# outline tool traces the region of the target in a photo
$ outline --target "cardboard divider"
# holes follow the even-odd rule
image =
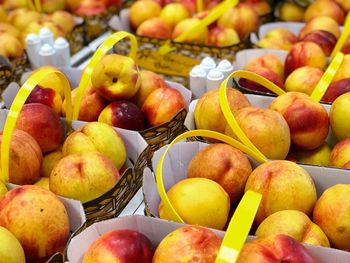
[[[83,256],[89,247],[97,238],[106,233],[113,230],[118,230],[127,229],[137,231],[148,237],[155,249],[161,241],[166,236],[173,231],[185,225],[180,223],[171,222],[164,220],[136,215],[132,216],[128,216],[109,220],[97,223],[87,228],[73,238],[72,239],[68,246],[67,253],[67,259],[69,263],[78,263],[82,262]],[[317,246],[308,245],[304,244],[304,245],[315,258],[318,263],[328,263],[332,262],[343,263],[347,263],[349,258],[349,252]],[[226,232],[211,229],[219,238],[223,238]],[[248,236],[247,241],[254,239],[256,237]]]

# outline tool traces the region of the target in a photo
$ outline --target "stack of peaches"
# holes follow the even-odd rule
[[[129,19],[131,27],[135,31],[137,35],[165,39],[174,39],[187,30],[200,22],[210,11],[217,4],[217,1],[204,2],[206,10],[200,13],[194,14],[195,10],[195,1],[182,1],[171,3],[164,3],[160,4],[156,1],[150,0],[138,0],[132,4],[130,8]],[[247,37],[252,32],[256,31],[259,25],[259,14],[254,10],[261,10],[259,11],[269,10],[269,5],[263,1],[259,1],[254,4],[255,1],[248,1],[245,3],[241,3],[236,6],[228,9],[217,21],[207,27],[202,28],[186,39],[186,42],[191,43],[203,44],[215,46],[228,46],[236,44]]]
[[[170,233],[162,239],[155,249],[147,235],[135,230],[125,229],[111,230],[103,234],[93,242],[85,253],[82,262],[85,263],[103,263],[107,260],[114,260],[118,262],[168,263],[181,262],[191,262],[195,261],[200,262],[215,263],[221,243],[221,239],[216,233],[209,229],[199,226],[186,225],[178,228]],[[288,259],[291,263],[290,258],[297,258],[299,263],[314,263],[315,260],[308,250],[293,238],[286,235],[275,235],[268,237],[260,238],[254,241],[247,243],[243,248],[236,262],[240,263],[261,262],[263,258],[267,263],[270,256],[265,256],[268,254],[274,255],[274,259],[281,261]],[[281,245],[284,251],[278,254],[276,252]]]
[[[298,42],[288,53],[284,63],[274,54],[267,54],[257,58],[252,59],[245,65],[244,69],[260,75],[271,81],[284,90],[301,92],[310,95],[320,80],[324,73],[326,62],[326,58],[323,54],[321,49],[315,44],[311,42]],[[345,93],[350,91],[350,74],[348,70],[350,59],[350,54],[344,56],[344,59],[340,67],[336,73],[331,84],[324,95],[322,101],[332,103],[336,98]],[[269,93],[270,91],[264,87],[252,81],[244,79],[240,79],[239,82],[240,86],[253,91],[265,92]]]
[[[111,54],[104,57],[94,69],[91,79],[91,83],[85,90],[80,106],[78,119],[84,121],[90,122],[97,121],[109,124],[115,127],[131,130],[142,131],[148,128],[160,125],[171,120],[178,112],[187,107],[185,99],[179,91],[173,88],[169,87],[161,76],[150,71],[140,70],[131,58],[115,54]],[[44,79],[33,91],[27,100],[27,103],[43,103],[50,107],[57,113],[65,116],[66,110],[63,95],[58,86],[59,81],[51,76],[50,79]],[[73,89],[72,92],[73,108],[78,89]]]
[[[0,7],[0,55],[1,55],[11,60],[17,58],[23,58],[25,41],[26,36],[30,33],[38,33],[42,27],[46,27],[51,30],[56,38],[59,36],[63,36],[68,33],[71,33],[76,23],[73,16],[68,12],[61,10],[55,11],[50,14],[40,14],[39,12],[25,8],[20,8],[7,12],[2,5]]]
[[[307,22],[316,16],[328,16],[336,20],[342,26],[346,12],[350,11],[350,5],[349,1],[345,0],[329,0],[325,1],[321,0],[310,1],[310,5],[306,8],[300,6],[296,3],[292,1],[284,0],[280,5],[276,5],[277,10],[276,15],[281,19],[285,21],[296,22]]]

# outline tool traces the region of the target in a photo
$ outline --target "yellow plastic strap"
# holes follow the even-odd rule
[[[71,121],[72,110],[71,97],[71,92],[69,83],[67,79],[64,74],[57,70],[49,68],[50,69],[43,69],[31,75],[19,90],[11,106],[8,114],[6,120],[4,127],[2,140],[1,145],[1,172],[0,179],[5,182],[9,182],[9,161],[10,143],[13,131],[16,125],[17,118],[25,102],[32,91],[36,86],[42,80],[50,74],[56,74],[60,80],[61,88],[63,89],[66,101],[66,118],[68,126],[70,127]]]
[[[350,34],[350,13],[349,11],[346,17],[343,30],[330,56],[332,60],[340,50],[341,51]]]
[[[324,95],[331,83],[336,73],[341,65],[344,58],[344,54],[340,52],[337,53],[337,54],[331,62],[314,89],[310,97],[316,101],[320,101]]]
[[[175,221],[180,222],[184,222],[175,210],[171,204],[170,200],[168,198],[164,187],[162,170],[165,157],[168,151],[172,145],[181,140],[185,139],[189,137],[193,137],[200,136],[213,138],[219,140],[228,144],[240,150],[255,159],[260,163],[266,162],[267,160],[266,158],[262,158],[249,148],[238,141],[226,135],[216,132],[208,130],[191,130],[180,135],[175,138],[167,147],[165,151],[159,160],[156,169],[156,178],[158,191],[162,202],[166,209],[170,214],[171,218]]]
[[[277,95],[281,95],[285,94],[285,91],[283,90],[278,86],[269,80],[265,78],[260,75],[250,71],[244,70],[236,70],[238,71],[234,71],[229,77],[236,78],[244,78],[255,82],[261,85],[267,89],[271,91]]]
[[[197,9],[197,13],[198,13],[203,11],[203,0],[196,0]]]
[[[238,206],[230,222],[224,238],[223,240],[215,263],[235,263],[248,235],[259,207],[262,198],[261,194],[249,190],[245,193]]]
[[[125,38],[129,38],[131,42],[130,52],[128,56],[134,60],[135,60],[138,46],[136,37],[129,33],[124,31],[120,31],[113,34],[106,39],[98,48],[92,57],[89,63],[84,70],[77,90],[76,99],[73,111],[73,117],[72,115],[73,120],[77,120],[79,115],[79,110],[81,101],[85,90],[88,86],[90,84],[92,72],[95,67],[110,49],[121,40]]]
[[[35,0],[35,6],[37,11],[41,13],[42,11],[41,0]]]
[[[27,4],[29,9],[31,10],[35,10],[36,11],[35,5],[32,0],[27,0]]]
[[[201,22],[190,28],[186,31],[181,34],[176,38],[173,40],[176,42],[181,42],[185,41],[188,37],[192,35],[197,31],[206,26],[207,26],[215,21],[228,9],[234,6],[238,3],[238,0],[225,0],[225,1],[221,3],[214,8],[212,10],[205,18],[201,20]],[[161,46],[159,50],[161,55],[164,55],[169,52],[175,49],[171,47],[170,42],[171,41],[168,41],[163,45]]]
[[[225,118],[229,125],[232,130],[236,135],[241,142],[255,152],[255,155],[260,157],[262,159],[268,160],[267,159],[261,152],[250,140],[243,131],[240,127],[233,114],[231,111],[229,103],[228,104],[227,94],[226,89],[227,91],[227,86],[228,80],[232,77],[237,77],[236,71],[232,73],[221,83],[219,91],[219,100],[222,112],[223,112]],[[242,74],[237,74],[241,77],[242,77]]]

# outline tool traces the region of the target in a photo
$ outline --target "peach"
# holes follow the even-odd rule
[[[158,88],[166,88],[167,86],[165,80],[159,75],[151,71],[145,70],[140,70],[140,81],[141,83],[139,88],[135,95],[131,98],[131,101],[136,104],[141,109],[144,103],[144,102],[151,92]]]
[[[251,241],[243,246],[243,247],[236,262],[239,263],[262,262],[267,263],[279,262],[300,263],[316,263],[316,261],[307,249],[297,241],[291,237],[282,234],[280,235],[272,235],[267,237],[261,238]]]
[[[111,101],[119,99],[128,99],[134,96],[138,90],[140,86],[140,79],[138,66],[135,64],[134,60],[128,57],[115,54],[111,54],[103,57],[97,65],[93,71],[91,77],[91,81],[93,86],[101,96],[107,100]]]
[[[288,76],[291,72],[300,67],[306,66],[317,67],[323,69],[326,65],[326,56],[321,47],[314,42],[306,41],[302,41],[295,44],[290,50],[286,58],[285,63],[285,75]]]
[[[131,26],[135,29],[136,29],[145,21],[151,18],[157,17],[160,15],[161,11],[161,7],[156,1],[148,0],[140,0],[133,3],[130,8],[129,18]]]
[[[345,43],[341,51],[342,51],[342,53],[346,54],[350,54],[350,38],[348,38]]]
[[[330,56],[334,48],[337,41],[336,37],[331,33],[327,31],[321,30],[315,30],[317,31],[313,31],[305,36],[302,40],[305,41],[309,41],[313,42],[317,44],[321,47],[324,52],[326,56]]]
[[[181,21],[192,16],[190,12],[183,4],[179,3],[170,3],[166,5],[163,8],[160,13],[160,18],[165,22],[172,28]]]
[[[43,157],[41,168],[41,176],[45,177],[49,177],[53,169],[62,157],[63,157],[61,149],[54,151],[47,154]]]
[[[79,115],[78,119],[82,121],[93,122],[93,121],[97,121],[100,114],[105,107],[106,103],[106,101],[100,96],[95,88],[91,86],[88,86],[85,91],[80,104]],[[72,104],[74,110],[74,106],[78,89],[74,89],[71,93],[72,99]],[[62,115],[66,117],[66,102],[64,99],[62,106]]]
[[[38,180],[40,176],[40,170],[42,159],[42,155],[40,147],[33,137],[26,132],[16,129],[15,129],[12,135],[10,146],[9,178],[9,182],[16,184],[32,184]],[[2,132],[0,135],[0,142],[2,142]]]
[[[214,262],[218,253],[221,244],[221,240],[211,230],[198,226],[184,226],[175,230],[169,234],[161,241],[156,250],[153,259],[152,263],[165,263],[196,262]]]
[[[262,194],[262,200],[255,219],[256,223],[260,224],[267,217],[276,212],[283,210],[297,210],[303,212],[309,216],[312,212],[313,207],[317,199],[316,189],[313,181],[310,175],[304,169],[293,162],[284,160],[278,160],[274,161],[270,161],[259,166],[252,172],[248,179],[245,189],[245,191],[251,190]]]
[[[41,177],[34,185],[41,187],[47,190],[49,190],[49,178],[47,177]]]
[[[144,21],[137,29],[136,33],[137,35],[151,37],[163,39],[167,39],[171,38],[172,32],[172,30],[170,26],[160,18],[159,17],[155,17]]]
[[[124,143],[122,139],[116,131],[110,126],[104,123],[98,122],[90,122],[81,127],[76,131],[70,134],[67,138],[63,145],[62,152],[63,156],[67,156],[71,154],[80,153],[95,152],[99,152],[104,155],[108,157],[113,163],[117,169],[121,168],[125,162],[127,157],[126,149]]]
[[[302,22],[304,17],[305,9],[297,4],[296,4],[292,2],[283,2],[280,4],[279,11],[279,18],[280,18],[285,21],[294,22]]]
[[[349,108],[348,108],[350,100],[350,93],[348,92],[338,97],[333,103],[331,107],[329,115],[330,119],[330,124],[333,132],[337,139],[340,140],[350,137],[350,125],[347,121],[348,117],[349,119],[350,113]]]
[[[33,90],[29,96],[26,101],[26,103],[40,103],[45,105],[49,107],[56,113],[60,116],[62,105],[62,99],[60,95],[56,92],[56,90],[49,88],[43,88],[38,85],[33,89]]]
[[[65,33],[64,32],[61,28],[61,27],[57,25],[51,21],[35,21],[31,23],[22,31],[22,38],[24,43],[26,36],[30,33],[34,33],[38,34],[40,32],[41,28],[45,27],[49,29],[53,34],[55,39],[61,36],[63,37]]]
[[[333,19],[327,16],[319,16],[310,20],[304,27],[301,31],[299,36],[301,40],[302,39],[308,34],[314,31],[318,30],[322,30],[327,31],[331,33],[337,38],[340,36],[340,31],[338,23]]]
[[[285,87],[286,91],[292,92],[292,91],[304,93],[310,95],[320,80],[324,73],[322,69],[314,67],[306,66],[304,66],[296,69],[290,73],[285,82]]]
[[[322,101],[326,102],[330,102],[330,103],[334,102],[334,100],[345,93],[350,92],[350,77],[348,78],[346,78],[335,81],[332,83],[331,84],[324,95],[322,99]]]
[[[284,80],[284,67],[282,63],[278,57],[274,54],[267,54],[260,57],[249,60],[245,67],[246,70],[250,70],[251,68],[260,67],[268,68],[269,69],[276,73],[281,79],[282,80]]]
[[[285,89],[283,81],[278,74],[266,67],[254,66],[255,67],[251,67],[247,70],[253,72],[269,80],[275,84],[282,89]],[[250,90],[256,91],[267,92],[271,92],[270,90],[259,84],[251,80],[240,78],[238,83],[243,87]]]
[[[216,182],[205,178],[189,178],[180,181],[173,185],[167,192],[169,200],[174,208],[185,223],[202,225],[202,226],[219,229],[223,229],[226,224],[228,218],[230,207],[230,198],[224,189]],[[162,202],[159,204],[159,214],[160,218],[168,220],[174,220]],[[208,193],[204,195],[198,194],[199,193]]]
[[[187,169],[187,174],[188,178],[192,178],[196,177],[207,178],[215,181],[220,184],[229,195],[231,202],[236,202],[243,196],[245,184],[252,170],[251,164],[246,156],[239,150],[229,145],[220,143],[210,145],[198,152],[191,160]]]
[[[13,10],[15,9],[27,7],[28,3],[26,0],[3,0],[1,2],[5,9],[9,10]]]
[[[350,11],[350,3],[346,0],[336,0],[337,3],[346,11]]]
[[[64,127],[58,115],[49,107],[43,104],[37,103],[31,103],[24,105],[17,119],[16,128],[25,131],[31,135],[38,143],[43,153],[49,152],[57,149],[62,142],[64,138],[65,134]]]
[[[64,96],[64,93],[62,88],[61,87],[61,83],[59,77],[54,74],[50,74],[49,76],[43,78],[37,85],[43,88],[49,88],[54,90],[60,95],[63,100]],[[52,66],[44,66],[39,68],[38,69],[33,71],[32,73],[34,73],[42,69],[52,69],[59,70]]]
[[[0,34],[7,33],[19,39],[21,35],[20,31],[17,28],[12,25],[8,23],[0,22]]]
[[[0,201],[0,225],[8,229],[20,242],[24,250],[27,262],[31,260],[38,262],[38,259],[46,257],[64,248],[69,235],[69,221],[66,209],[61,201],[52,192],[37,186],[29,185],[25,185],[9,191],[5,195]]]
[[[279,211],[273,214],[268,217],[260,224],[255,233],[256,236],[261,237],[266,237],[270,235],[276,235],[280,234],[287,235],[295,239],[300,242],[313,245],[329,247],[330,245],[327,237],[320,227],[313,223],[307,215],[302,212],[295,210],[282,210],[284,211]]]
[[[54,12],[49,18],[52,22],[61,27],[65,33],[71,33],[75,25],[75,21],[73,15],[72,15],[68,12],[61,10],[57,10],[59,11]]]
[[[250,5],[253,9],[259,16],[263,16],[268,14],[272,11],[271,8],[270,4],[267,1],[263,0],[246,0],[245,2]]]
[[[25,257],[23,249],[21,245],[14,235],[8,230],[4,227],[0,227],[0,238],[2,242],[2,244],[0,248],[0,259],[2,262],[13,263],[25,263]]]
[[[305,150],[295,149],[292,152],[295,156],[298,161],[302,163],[316,165],[325,166],[329,166],[330,162],[331,150],[330,146],[325,142],[324,144],[319,147],[313,150]]]
[[[287,29],[285,28],[277,28],[269,31],[263,38],[259,40],[258,44],[260,47],[269,48],[279,49],[286,50],[290,50],[294,43],[296,43],[298,40],[297,36]]]
[[[116,262],[133,262],[152,263],[153,249],[151,241],[143,234],[132,230],[123,229],[121,230],[115,230],[105,233],[95,240],[90,246],[84,255],[82,263],[93,263]]]
[[[77,9],[81,4],[83,0],[65,0],[66,9],[71,12],[74,13],[75,13]]]
[[[207,92],[200,97],[195,108],[194,115],[195,124],[197,129],[205,129],[219,132],[224,133],[227,123],[225,118],[221,110],[219,102],[219,89],[214,89]],[[240,109],[244,107],[250,106],[250,102],[248,100],[241,92],[236,89],[228,88],[226,92],[231,111],[234,113]]]
[[[348,69],[349,69],[350,65],[350,54],[346,55],[345,55],[343,60],[340,66],[333,79],[333,82],[346,78],[350,78],[350,73]]]
[[[108,11],[105,5],[102,1],[88,0],[82,0],[79,5],[75,10],[75,13],[79,16],[83,16],[83,17],[99,15]],[[80,0],[76,1],[79,2]]]
[[[40,13],[37,12],[33,10],[29,10],[25,8],[19,8],[21,9],[17,9],[11,12],[10,13],[8,17],[9,22],[17,28],[18,30],[23,31],[30,23],[34,22],[38,22],[40,18]]]
[[[344,168],[348,168],[348,167],[350,160],[350,138],[345,138],[337,143],[333,148],[331,152],[330,159],[330,165],[335,167]]]
[[[49,189],[55,194],[85,202],[95,199],[114,187],[120,176],[118,170],[110,159],[101,153],[95,152],[84,152],[86,153],[75,154],[71,154],[61,159],[53,169],[50,175]]]
[[[211,29],[210,28],[209,32],[207,44],[209,45],[222,47],[234,45],[239,43],[240,41],[239,37],[237,33],[234,29],[230,28],[219,27],[215,27]]]
[[[136,105],[128,101],[115,101],[110,104],[103,110],[99,116],[98,121],[101,122],[106,123],[115,127],[126,129],[130,130],[141,131],[145,129],[145,118],[143,114]]]
[[[259,25],[259,17],[257,13],[251,8],[249,4],[245,3],[239,3],[237,6],[230,8],[218,19],[217,24],[218,26],[223,27],[233,28],[238,34],[241,40],[247,37],[249,33],[256,31]]]
[[[344,20],[344,15],[345,17],[344,11],[341,7],[336,1],[321,0],[317,0],[315,1],[309,5],[305,12],[304,18],[305,22],[307,22],[316,17],[323,16],[327,16],[333,18],[339,25],[343,24]]]
[[[326,189],[316,203],[313,214],[313,219],[316,224],[325,232],[329,239],[332,247],[344,250],[350,250],[350,198],[349,200],[350,192],[350,185],[346,184],[338,184]]]
[[[14,59],[18,58],[22,58],[24,54],[24,48],[20,41],[17,38],[12,35],[8,33],[1,33],[0,36],[0,55],[1,55],[11,60]]]
[[[309,150],[315,149],[323,144],[328,134],[329,124],[327,111],[322,105],[312,99],[306,94],[298,92],[288,92],[274,99],[269,108],[280,112],[288,123],[290,130],[292,143],[299,148]]]
[[[172,38],[174,39],[180,35],[201,22],[202,21],[196,18],[188,18],[183,20],[176,25],[172,34]],[[184,42],[193,43],[203,44],[207,41],[208,37],[208,29],[207,27],[203,27],[195,32],[196,33],[191,34],[191,36],[187,37]]]
[[[263,109],[251,107],[245,107],[235,112],[235,117],[240,127],[254,145],[269,159],[285,159],[289,151],[291,140],[289,128],[287,123],[281,114],[269,109]],[[229,126],[228,125],[224,133],[235,138],[237,138]]]
[[[178,112],[187,107],[186,102],[183,97],[181,93],[175,89],[171,88],[158,88],[153,91],[147,98],[144,103],[141,109],[146,118],[147,122],[150,126],[156,126],[162,124],[171,120]]]

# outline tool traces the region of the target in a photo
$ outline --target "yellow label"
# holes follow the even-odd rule
[[[184,77],[188,77],[190,71],[194,66],[199,64],[200,62],[199,60],[188,57],[174,53],[169,53],[162,56],[159,51],[147,50],[139,50],[137,53],[136,63],[141,67],[154,72],[167,75],[171,75]]]

